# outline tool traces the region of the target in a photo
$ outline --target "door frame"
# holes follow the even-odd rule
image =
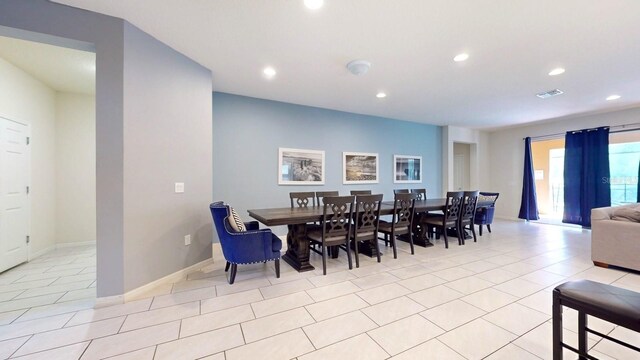
[[[0,113],[0,118],[4,120],[26,126],[26,134],[29,141],[26,147],[26,151],[25,151],[28,162],[26,167],[27,171],[27,182],[26,186],[30,189],[27,195],[26,214],[27,212],[27,226],[28,236],[32,237],[31,236],[32,230],[32,205],[30,193],[31,193],[31,177],[32,173],[31,168],[31,148],[32,142],[31,125],[29,122],[21,120],[17,120],[4,114]],[[32,253],[31,246],[31,237],[30,240],[27,244],[27,262],[30,262],[34,257]]]

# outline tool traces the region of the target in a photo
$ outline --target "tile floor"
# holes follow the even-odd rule
[[[590,258],[590,232],[557,226],[500,221],[477,242],[445,249],[441,240],[432,248],[417,248],[414,256],[409,255],[407,244],[402,243],[398,259],[393,259],[388,247],[380,265],[372,259],[361,258],[361,268],[348,271],[344,252],[339,259],[329,261],[328,276],[321,276],[321,260],[314,255],[311,262],[320,269],[300,274],[283,263],[281,278],[276,280],[272,263],[240,267],[235,285],[226,284],[222,260],[196,271],[182,281],[157,288],[139,299],[120,305],[95,309],[95,247],[58,250],[0,275],[0,359],[212,359],[216,360],[261,359],[551,359],[551,288],[569,279],[590,279],[640,291],[640,276],[622,271],[593,267]],[[640,359],[640,355],[590,334],[591,354],[602,359]],[[590,323],[596,330],[619,337],[638,346],[640,335],[593,318]],[[565,339],[575,345],[577,316],[574,311],[565,311]]]

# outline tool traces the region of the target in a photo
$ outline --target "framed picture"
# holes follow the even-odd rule
[[[370,184],[379,182],[378,171],[378,153],[373,153],[343,152],[343,184]]]
[[[279,148],[278,167],[278,185],[323,185],[325,182],[325,152],[316,150],[293,149],[287,148]]]
[[[398,155],[394,155],[394,183],[422,183],[422,156]]]

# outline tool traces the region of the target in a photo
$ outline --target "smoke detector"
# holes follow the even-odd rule
[[[554,89],[549,91],[536,94],[537,97],[544,99],[563,94],[563,91],[562,91],[558,89]]]
[[[371,66],[371,63],[367,61],[363,60],[355,60],[350,62],[349,62],[346,66],[349,71],[354,75],[358,76],[367,73]]]

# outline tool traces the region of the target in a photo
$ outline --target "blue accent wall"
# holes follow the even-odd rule
[[[223,200],[233,206],[246,221],[251,219],[245,210],[250,209],[289,206],[289,191],[322,191],[339,190],[341,195],[348,195],[351,189],[370,189],[375,193],[383,193],[385,200],[393,200],[393,188],[426,188],[428,193],[438,197],[441,193],[442,165],[441,126],[422,124],[324,109],[215,92],[213,96],[213,193],[214,201]],[[325,150],[325,186],[292,186],[278,185],[278,147],[319,150]],[[379,184],[346,185],[342,183],[342,151],[379,153]],[[423,184],[393,184],[393,158],[394,154],[409,155],[421,155],[423,159]],[[287,233],[285,228],[273,228],[277,234]]]

